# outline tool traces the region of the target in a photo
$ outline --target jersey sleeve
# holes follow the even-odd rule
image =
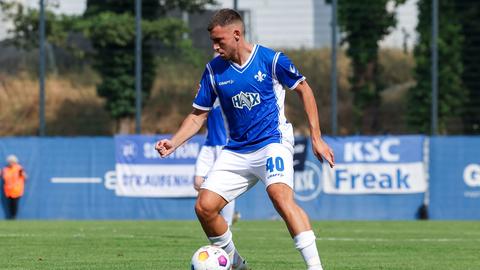
[[[217,96],[214,90],[214,84],[212,80],[212,77],[208,68],[206,68],[202,76],[197,93],[194,99],[192,106],[197,109],[201,110],[210,111],[212,108],[214,103]]]
[[[286,86],[290,89],[295,89],[299,83],[305,80],[305,78],[298,70],[289,58],[283,53],[280,52],[275,55],[274,62],[274,74],[278,81],[282,84]]]

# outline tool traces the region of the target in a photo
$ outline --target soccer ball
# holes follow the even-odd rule
[[[191,270],[229,270],[231,266],[231,263],[227,254],[224,250],[217,246],[208,245],[200,248],[195,252],[192,258],[191,265]]]

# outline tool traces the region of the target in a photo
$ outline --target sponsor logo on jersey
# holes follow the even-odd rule
[[[231,84],[235,83],[234,82],[234,80],[228,80],[226,81],[222,81],[217,84],[220,86]]]
[[[261,103],[260,96],[258,93],[253,93],[249,92],[243,93],[245,92],[240,92],[240,93],[232,97],[232,102],[235,108],[242,109],[246,107],[250,110],[255,106]]]
[[[260,71],[257,71],[259,72],[253,77],[258,81],[261,82],[263,82],[264,78],[265,80],[266,74],[264,74]]]

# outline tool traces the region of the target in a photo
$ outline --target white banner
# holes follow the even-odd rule
[[[420,193],[425,192],[427,188],[427,184],[424,164],[421,162],[413,163],[381,163],[372,164],[360,163],[338,164],[332,169],[323,167],[322,175],[324,192],[328,194],[397,194]]]
[[[197,197],[197,191],[193,188],[194,174],[194,165],[150,165],[128,164],[116,164],[117,181],[116,190],[116,195],[120,196],[141,197]]]

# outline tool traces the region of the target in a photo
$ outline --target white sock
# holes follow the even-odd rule
[[[294,241],[296,249],[299,250],[309,270],[323,270],[317,248],[315,243],[316,238],[312,230],[308,231],[302,232],[294,237]]]
[[[226,221],[229,227],[232,225],[233,218],[235,210],[235,202],[234,200],[230,202],[221,210],[220,214],[222,215],[222,216]]]
[[[240,262],[243,260],[239,254],[238,253],[233,242],[232,238],[232,234],[229,228],[227,228],[227,231],[222,235],[214,237],[208,237],[212,245],[218,246],[225,250],[225,251],[229,256],[232,263],[232,265],[237,265],[240,260]]]

